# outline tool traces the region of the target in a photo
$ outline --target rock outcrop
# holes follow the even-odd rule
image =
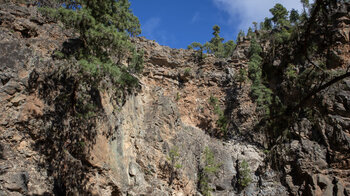
[[[243,142],[232,140],[224,142],[209,135],[222,135],[216,124],[218,118],[209,102],[210,97],[217,97],[219,106],[223,109],[234,85],[235,64],[209,56],[199,64],[193,60],[193,51],[172,49],[138,37],[134,42],[145,51],[145,69],[140,79],[141,89],[119,100],[115,98],[115,90],[107,80],[103,91],[83,84],[76,85],[79,78],[77,70],[69,65],[68,61],[55,59],[55,52],[61,50],[63,45],[74,38],[74,34],[62,29],[59,24],[50,23],[41,17],[34,7],[21,7],[5,3],[1,8],[1,102],[1,125],[1,160],[2,170],[0,177],[2,194],[13,195],[77,194],[108,195],[197,195],[200,170],[204,167],[203,152],[207,146],[215,155],[215,160],[220,166],[219,172],[210,176],[209,182],[214,194],[233,194],[239,192],[238,174],[239,164],[244,160],[248,162],[252,181],[246,191],[251,194],[258,193],[274,195],[276,193],[286,194],[285,188],[278,182],[276,173],[271,170],[269,174],[255,174],[254,172],[264,165],[265,154],[258,147]],[[97,117],[91,117],[87,120],[75,118],[71,107],[75,88],[91,95],[84,98],[96,102],[99,107],[96,111]],[[178,147],[180,169],[173,169],[168,158],[171,150]]]
[[[235,79],[239,70],[248,68],[246,56],[250,40],[245,40],[236,48],[232,59],[218,59],[209,54],[202,62],[197,62],[193,50],[173,49],[143,38],[132,39],[135,45],[145,51],[145,68],[139,79],[139,89],[129,92],[120,92],[106,76],[97,87],[89,82],[89,78],[74,65],[74,60],[59,59],[55,56],[65,45],[74,43],[76,35],[73,31],[64,29],[62,25],[44,19],[35,7],[20,6],[9,3],[0,5],[0,191],[0,195],[199,195],[205,182],[213,195],[349,195],[350,183],[349,135],[350,81],[346,80],[324,92],[319,101],[327,114],[313,125],[307,117],[292,127],[300,134],[300,139],[277,147],[285,167],[280,172],[271,168],[269,152],[263,134],[253,132],[258,117],[255,113],[255,105],[249,96],[250,88],[249,82],[238,83]],[[213,153],[217,172],[203,173],[208,163],[205,154],[209,151]],[[228,119],[228,123],[223,129],[217,122],[220,117],[215,111],[220,108]],[[177,155],[175,161],[170,154],[175,151]],[[242,184],[242,178],[247,178],[248,184]],[[249,174],[244,177],[242,170]],[[175,168],[174,161],[180,166]]]

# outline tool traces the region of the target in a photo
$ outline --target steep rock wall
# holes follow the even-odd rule
[[[2,172],[0,177],[2,194],[17,195],[71,194],[76,195],[90,194],[95,195],[197,195],[200,169],[204,167],[203,152],[207,146],[215,155],[215,160],[220,167],[219,172],[215,175],[210,176],[209,183],[213,193],[218,195],[238,193],[237,169],[240,162],[244,160],[248,162],[253,181],[247,190],[252,194],[270,194],[285,193],[285,189],[279,184],[275,174],[271,171],[270,175],[254,174],[254,171],[264,165],[264,154],[261,149],[247,143],[231,140],[226,142],[210,137],[212,135],[222,136],[216,125],[217,116],[209,102],[210,97],[217,97],[219,106],[224,109],[228,97],[227,92],[234,84],[233,79],[235,70],[234,65],[225,61],[219,61],[211,55],[198,65],[193,59],[193,51],[171,49],[141,38],[134,40],[137,45],[145,50],[145,70],[140,79],[140,89],[126,96],[118,96],[113,86],[107,79],[103,81],[103,89],[96,89],[82,78],[78,68],[73,66],[71,61],[55,59],[54,53],[75,36],[63,31],[59,24],[49,23],[40,16],[34,7],[20,7],[10,4],[3,4],[1,8],[1,111],[1,154]],[[77,115],[79,108],[72,103],[80,100],[92,103],[96,106],[94,115],[87,117]],[[180,169],[174,169],[169,160],[169,153],[174,147],[178,148]]]
[[[208,183],[213,195],[323,195],[347,195],[349,190],[348,161],[348,99],[349,89],[348,80],[324,92],[320,103],[330,115],[324,119],[320,118],[317,126],[310,126],[307,118],[294,125],[301,138],[274,148],[283,158],[279,160],[285,166],[284,171],[275,171],[271,169],[264,133],[253,132],[258,117],[255,113],[255,105],[249,95],[250,81],[240,84],[234,81],[240,68],[247,69],[249,40],[242,40],[234,52],[232,59],[218,59],[210,55],[201,62],[196,62],[195,51],[172,49],[142,38],[135,38],[133,42],[145,51],[145,69],[139,77],[140,88],[122,95],[108,78],[104,78],[98,88],[89,82],[72,60],[60,60],[55,57],[55,51],[61,50],[63,45],[74,43],[75,33],[63,29],[62,25],[44,20],[34,7],[23,7],[4,3],[0,8],[0,134],[0,195],[200,195],[200,176],[206,162],[204,158],[206,146],[213,152],[219,169],[217,173],[208,175]],[[210,103],[211,97],[217,98],[218,104],[229,120],[228,126],[229,134],[223,133],[217,124],[218,116]],[[240,171],[243,161],[247,161],[252,183],[243,189],[239,184]],[[175,169],[168,156],[177,148],[179,168]],[[80,114],[81,105],[94,105],[93,113]]]

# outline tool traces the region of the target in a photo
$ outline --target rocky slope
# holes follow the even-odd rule
[[[286,158],[280,160],[286,166],[281,170],[272,170],[265,134],[253,132],[253,128],[257,121],[254,104],[249,95],[250,82],[239,84],[235,79],[240,68],[247,69],[249,40],[243,40],[237,47],[231,59],[217,59],[210,55],[201,62],[196,61],[193,50],[172,49],[142,38],[135,38],[133,42],[145,51],[145,68],[139,79],[139,89],[121,92],[106,76],[97,86],[91,83],[90,76],[84,75],[78,67],[73,66],[74,60],[57,59],[57,52],[75,45],[75,34],[59,24],[48,21],[41,16],[35,7],[1,4],[0,9],[0,135],[0,195],[201,195],[204,167],[208,166],[207,149],[213,153],[217,172],[205,174],[212,195],[350,195],[349,122],[350,80],[345,80],[324,92],[319,100],[324,108],[325,118],[319,118],[314,126],[305,117],[293,127],[301,137],[271,149]],[[227,132],[217,124],[219,117],[214,106],[223,110],[228,119]],[[251,181],[246,187],[241,184],[245,161]],[[175,151],[177,156],[170,158]],[[181,166],[176,168],[174,162]]]

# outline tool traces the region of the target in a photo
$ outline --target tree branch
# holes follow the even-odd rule
[[[309,63],[310,63],[314,66],[319,69],[324,73],[325,73],[325,70],[317,65],[313,62],[312,62],[308,56],[306,54],[305,57]]]
[[[296,106],[289,110],[287,110],[285,114],[290,114],[297,110],[305,105],[307,101],[321,91],[342,80],[348,77],[350,77],[350,72],[348,72],[340,76],[334,78],[330,81],[326,83],[318,88],[313,90],[296,105]]]

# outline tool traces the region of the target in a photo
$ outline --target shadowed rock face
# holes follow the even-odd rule
[[[249,40],[242,40],[231,59],[218,59],[210,55],[201,62],[196,62],[193,51],[172,49],[142,38],[135,38],[133,42],[145,51],[145,68],[140,78],[140,88],[131,93],[120,95],[108,78],[102,80],[100,89],[93,85],[70,61],[56,59],[54,53],[63,47],[77,45],[75,32],[62,29],[61,25],[45,20],[34,7],[23,7],[4,3],[0,7],[0,170],[0,195],[198,195],[202,185],[200,180],[207,162],[204,157],[206,146],[213,153],[217,172],[205,175],[212,195],[349,195],[349,110],[350,80],[326,90],[319,99],[326,113],[314,127],[306,117],[293,125],[300,134],[300,138],[277,148],[285,167],[279,171],[271,170],[269,157],[263,147],[266,143],[265,134],[252,132],[258,118],[255,112],[255,105],[249,96],[250,82],[236,83],[235,78],[240,68],[247,69]],[[223,133],[216,123],[219,118],[210,102],[210,97],[216,97],[218,105],[229,119],[227,127],[230,134]],[[246,187],[241,187],[242,162],[247,162],[251,181]],[[175,162],[182,167],[175,168],[170,157],[175,148],[178,155]],[[93,105],[92,114],[84,112],[84,105]]]

